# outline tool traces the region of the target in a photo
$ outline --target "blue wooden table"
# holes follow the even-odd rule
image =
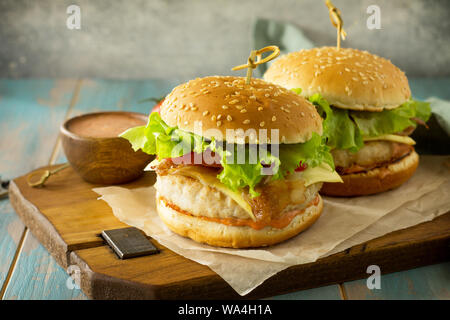
[[[127,81],[88,79],[35,79],[33,80],[0,80],[0,175],[2,179],[11,179],[44,165],[65,162],[58,137],[59,125],[67,118],[82,113],[103,110],[127,110],[148,113],[153,104],[138,102],[149,97],[159,97],[169,92],[178,81],[149,80],[141,81]],[[82,291],[70,285],[66,271],[59,266],[48,252],[33,236],[16,215],[8,199],[1,199],[0,204],[0,299],[86,299]],[[368,290],[365,279],[292,293],[275,297],[273,299],[450,299],[450,263],[444,263],[381,276],[381,289]],[[423,99],[433,95],[450,101],[450,77],[439,79],[410,79],[411,90],[416,98]]]

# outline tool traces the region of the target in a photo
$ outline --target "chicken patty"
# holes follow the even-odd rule
[[[333,149],[331,152],[333,156],[337,172],[340,174],[345,174],[365,171],[399,160],[412,152],[413,148],[412,146],[400,143],[388,141],[368,141],[370,142],[365,142],[363,147],[355,153],[350,152],[349,150]]]

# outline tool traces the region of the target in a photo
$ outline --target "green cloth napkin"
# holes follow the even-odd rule
[[[314,45],[303,33],[298,27],[289,23],[284,23],[266,19],[257,19],[253,25],[253,48],[258,49],[270,45],[275,45],[279,47],[282,55],[283,54],[290,52],[298,51],[302,49],[309,49],[314,47]],[[265,64],[259,65],[255,72],[258,76],[262,76],[264,74],[271,62]]]
[[[429,129],[419,125],[411,137],[417,142],[416,151],[425,154],[450,154],[450,102],[435,97],[431,97],[425,100],[429,102],[433,113],[428,123]],[[301,29],[292,24],[266,19],[259,18],[254,21],[252,30],[253,36],[253,48],[261,48],[270,45],[276,45],[280,48],[281,54],[315,47],[313,42],[305,36]],[[259,65],[255,72],[261,78],[267,69],[267,64]]]

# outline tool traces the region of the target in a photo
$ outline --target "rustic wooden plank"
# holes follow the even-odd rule
[[[71,252],[71,262],[80,266],[82,273],[82,288],[89,297],[102,299],[123,298],[168,298],[172,299],[185,298],[240,298],[221,278],[214,274],[208,274],[208,269],[183,258],[162,247],[160,249],[164,255],[158,255],[138,258],[122,263],[109,248],[98,247]],[[313,263],[291,267],[270,278],[245,298],[259,298],[264,296],[314,287],[338,282],[367,277],[366,271],[367,265],[378,264],[384,272],[388,273],[415,267],[420,265],[448,260],[450,257],[447,249],[450,244],[450,213],[431,221],[408,229],[400,230],[357,246],[343,252],[321,259]]]
[[[446,300],[450,300],[450,262],[447,262],[418,268],[396,273],[381,275],[381,289],[375,289],[371,290],[367,288],[366,279],[363,279],[345,283],[344,286],[348,299],[371,300],[377,299],[388,300],[405,300],[409,299],[418,300],[424,299],[428,300],[433,299]]]
[[[46,184],[46,188],[28,188],[25,175],[11,182],[10,190],[11,194],[11,200],[17,212],[21,218],[34,234],[54,255],[59,264],[64,267],[68,267],[68,253],[75,250],[103,245],[103,241],[99,235],[104,230],[127,227],[127,225],[121,222],[111,213],[111,209],[105,202],[97,200],[98,195],[91,189],[98,186],[84,181],[74,172],[72,168],[68,168],[54,176]],[[132,183],[132,187],[140,187],[152,185],[155,179],[155,174],[148,172],[140,180]],[[31,202],[26,201],[22,202],[16,200],[22,198],[34,200]]]
[[[91,248],[86,248],[84,242],[76,243],[80,239],[99,239],[98,234],[100,230],[114,228],[114,220],[118,222],[117,227],[125,226],[113,216],[109,207],[103,201],[95,201],[96,195],[92,190],[93,185],[84,183],[72,169],[65,169],[49,181],[45,189],[31,189],[25,182],[25,177],[20,177],[11,182],[11,203],[25,222],[62,265],[77,264],[83,272],[83,289],[90,298],[160,298],[225,297],[238,298],[237,294],[218,276],[206,267],[179,256],[167,249],[161,247],[161,254],[122,261],[106,246],[100,246],[100,242]],[[377,264],[386,272],[392,272],[443,261],[450,258],[448,247],[450,243],[450,214],[446,214],[432,221],[386,235],[310,264],[301,265],[292,267],[267,280],[264,284],[251,293],[250,297],[262,297],[367,277],[366,267],[371,264]],[[150,184],[152,173],[147,173],[143,179],[130,184],[129,188]],[[73,238],[73,234],[84,233],[83,237]],[[70,245],[66,243],[67,239],[76,239]],[[47,225],[40,221],[48,221]]]
[[[59,123],[64,118],[76,81],[72,79],[56,80],[0,80],[0,136],[0,174],[3,179],[11,179],[18,175],[23,174],[47,163],[57,136]],[[24,226],[15,213],[7,199],[2,199],[0,203],[0,288],[4,289],[5,281],[12,269],[11,264],[14,260],[16,251],[25,231]]]
[[[66,285],[69,277],[65,270],[58,265],[53,257],[49,253],[29,231],[25,237],[24,243],[20,257],[21,263],[17,264],[10,283],[4,295],[4,299],[34,299],[38,300],[43,299],[71,299],[82,300],[87,298],[80,289]]]

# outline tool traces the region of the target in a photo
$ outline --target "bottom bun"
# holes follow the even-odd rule
[[[413,175],[417,168],[419,163],[419,155],[413,150],[409,155],[399,160],[384,167],[377,168],[361,173],[341,175],[344,183],[324,183],[320,193],[329,196],[358,196],[375,194],[396,188],[408,180]]]
[[[323,202],[320,195],[318,204],[307,207],[303,213],[299,214],[293,219],[289,225],[282,229],[279,229],[268,226],[258,230],[252,228],[248,226],[231,226],[216,222],[206,220],[179,212],[166,205],[157,193],[157,210],[160,217],[167,226],[174,232],[182,236],[188,237],[198,242],[208,244],[214,246],[238,248],[259,247],[272,245],[288,239],[296,235],[310,226],[317,220],[321,213],[323,208]]]

